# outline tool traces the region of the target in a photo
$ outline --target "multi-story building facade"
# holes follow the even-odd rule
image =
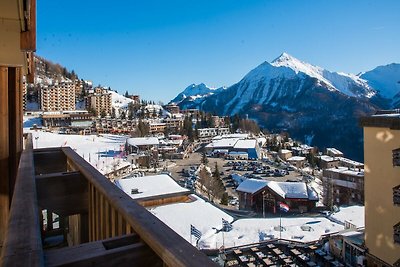
[[[88,100],[89,108],[93,110],[98,116],[102,114],[110,115],[112,111],[112,98],[111,94],[107,89],[99,88],[95,88],[93,93],[88,96]]]
[[[160,133],[164,133],[166,128],[166,123],[156,122],[151,122],[153,123],[149,123],[149,131],[151,134]]]
[[[165,108],[166,110],[172,114],[178,114],[180,113],[180,109],[179,106],[178,106],[174,104],[168,104],[170,105],[166,105]]]
[[[133,100],[133,104],[140,104],[140,96],[138,95],[132,95],[131,98]]]
[[[347,167],[335,167],[331,168],[323,170],[324,198],[325,203],[324,204],[328,206],[339,205],[364,204],[364,169],[351,169]]]
[[[365,244],[368,250],[367,256],[368,266],[394,266],[400,264],[400,166],[400,112],[399,110],[390,112],[382,112],[392,114],[379,114],[361,119],[361,124],[364,130],[365,188]]]
[[[209,138],[214,137],[218,135],[226,135],[230,133],[229,128],[201,128],[203,129],[198,129],[198,136],[200,139],[205,138]]]
[[[50,85],[43,86],[40,91],[40,106],[43,111],[58,111],[71,110],[75,110],[75,82],[68,80],[64,80],[62,81],[55,81],[54,84]]]
[[[172,129],[170,130],[176,131],[176,132],[180,130],[183,125],[184,120],[182,119],[184,118],[175,118],[177,119],[171,118],[167,118],[163,120],[166,124],[166,127]]]

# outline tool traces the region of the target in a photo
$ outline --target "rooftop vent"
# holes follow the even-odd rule
[[[139,194],[139,192],[138,188],[133,188],[135,189],[131,189],[131,194]]]

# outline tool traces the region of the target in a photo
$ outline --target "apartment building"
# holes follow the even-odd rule
[[[226,135],[230,133],[229,128],[201,128],[203,129],[198,129],[198,137],[201,138],[209,138],[214,137],[218,135]]]
[[[160,133],[164,133],[167,126],[166,127],[166,123],[156,122],[151,122],[153,123],[149,123],[149,131],[151,134]]]
[[[365,244],[368,250],[367,256],[368,266],[398,266],[400,263],[400,110],[395,111],[383,111],[373,116],[362,118],[360,122],[364,129],[365,188]]]
[[[167,127],[175,131],[179,131],[183,125],[184,120],[182,119],[184,118],[175,118],[177,119],[171,118],[167,118],[163,120],[166,124],[166,128]]]
[[[180,109],[179,106],[178,106],[174,104],[169,104],[165,106],[165,109],[172,114],[178,114],[180,113]]]
[[[56,81],[50,85],[43,86],[40,91],[40,106],[43,111],[58,111],[71,110],[75,110],[75,82],[70,80],[64,80],[60,81]]]
[[[344,205],[363,204],[364,200],[364,169],[353,169],[346,167],[334,167],[327,169],[323,170],[323,178],[325,201],[325,205],[330,207],[334,205]]]
[[[93,92],[88,96],[88,100],[89,108],[95,111],[96,115],[100,115],[105,113],[106,115],[110,115],[112,111],[112,98],[111,94],[107,89],[99,88],[95,88]]]

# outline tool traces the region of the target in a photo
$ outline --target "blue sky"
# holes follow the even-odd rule
[[[143,1],[61,0],[42,0],[37,2],[37,54],[74,70],[82,78],[91,80],[95,83],[110,87],[122,93],[127,90],[131,93],[141,95],[143,99],[167,102],[190,84],[203,82],[212,87],[228,86],[237,82],[248,72],[264,61],[271,61],[284,51],[302,60],[331,70],[355,73],[369,70],[377,66],[400,61],[400,1],[322,0],[201,0],[164,1],[150,0]]]

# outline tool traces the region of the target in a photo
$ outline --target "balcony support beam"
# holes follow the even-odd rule
[[[140,238],[134,234],[105,240],[82,244],[77,246],[64,248],[56,250],[49,250],[46,254],[46,265],[49,266],[101,266],[130,266],[134,265],[141,266],[163,266],[161,259],[146,245],[140,241]]]

